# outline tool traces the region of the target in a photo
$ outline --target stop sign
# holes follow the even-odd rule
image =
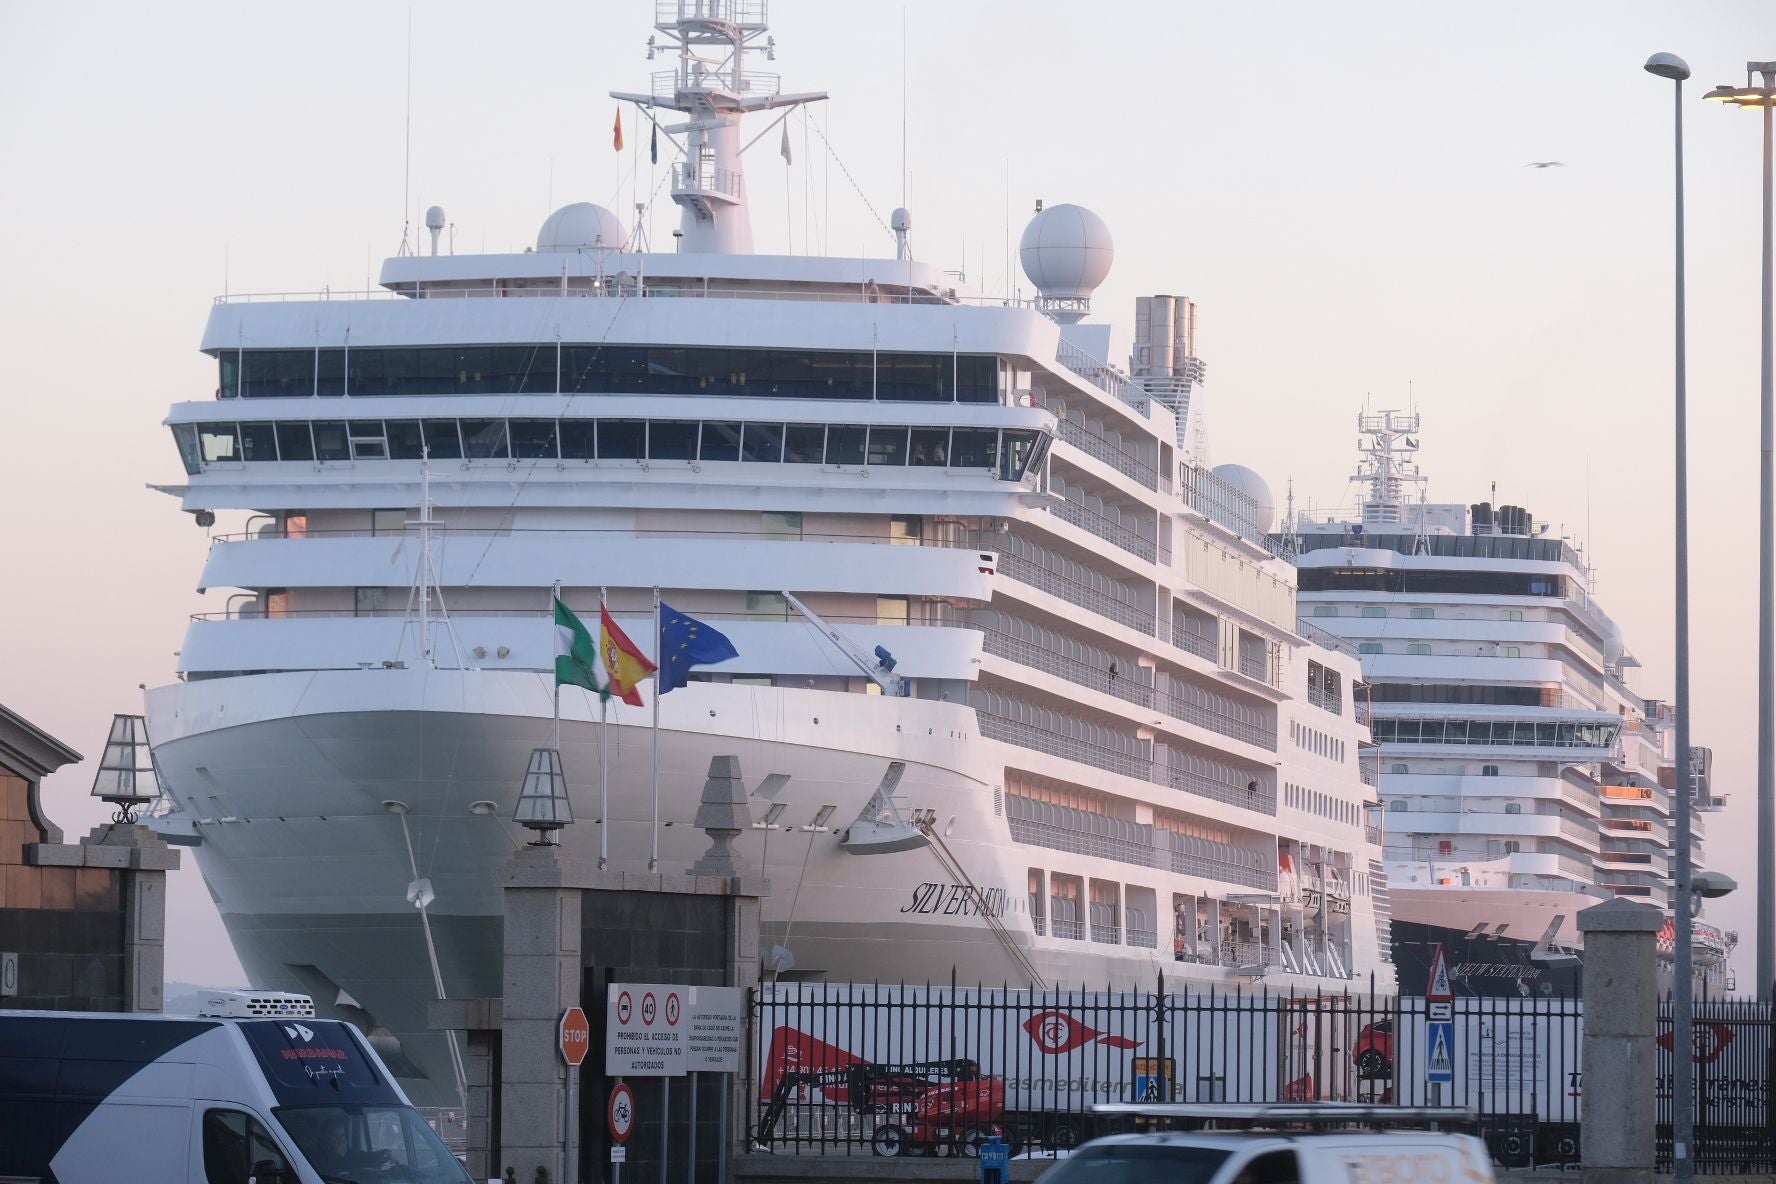
[[[559,1026],[559,1049],[566,1064],[572,1067],[579,1067],[588,1056],[590,1031],[588,1017],[580,1007],[574,1006],[563,1011]]]

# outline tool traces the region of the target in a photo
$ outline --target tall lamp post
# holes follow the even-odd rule
[[[1674,855],[1676,890],[1674,906],[1675,962],[1673,1056],[1673,1172],[1675,1184],[1693,1180],[1694,1075],[1689,1064],[1692,1038],[1691,777],[1689,687],[1689,582],[1688,553],[1683,126],[1682,88],[1691,71],[1685,62],[1674,54],[1658,53],[1647,60],[1645,70],[1674,82],[1675,210],[1674,465],[1675,503],[1675,697],[1677,774],[1675,778],[1676,848]]]
[[[1757,989],[1759,1000],[1769,1001],[1776,978],[1776,849],[1776,704],[1776,661],[1772,631],[1776,626],[1776,606],[1772,606],[1776,564],[1772,556],[1772,109],[1776,104],[1776,62],[1748,62],[1746,87],[1718,86],[1703,97],[1709,100],[1763,109],[1761,431],[1760,504],[1760,596],[1758,666],[1757,871],[1756,929],[1758,942]],[[1753,74],[1762,76],[1762,86],[1750,86]]]

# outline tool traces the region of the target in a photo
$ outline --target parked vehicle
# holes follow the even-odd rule
[[[312,1002],[301,996],[261,993],[216,995],[195,1017],[102,1013],[0,1012],[0,1178],[100,1184],[126,1179],[133,1184],[471,1184],[470,1177],[399,1089],[391,1073],[360,1033],[348,1023],[315,1019]]]
[[[1312,1134],[1189,1132],[1110,1136],[1083,1145],[1043,1176],[1043,1184],[1140,1184],[1163,1179],[1169,1184],[1375,1184],[1393,1181],[1420,1181],[1432,1184],[1489,1184],[1495,1179],[1484,1143],[1475,1137],[1412,1131],[1384,1131],[1343,1134]]]

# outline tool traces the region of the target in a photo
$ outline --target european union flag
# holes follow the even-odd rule
[[[738,652],[728,637],[708,624],[677,611],[661,601],[660,608],[660,640],[657,681],[657,693],[662,694],[687,685],[690,667],[715,664],[738,657]]]

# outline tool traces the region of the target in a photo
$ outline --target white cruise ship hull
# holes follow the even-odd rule
[[[435,993],[420,917],[406,896],[414,878],[428,878],[435,896],[429,912],[445,994],[456,999],[499,995],[503,865],[533,835],[509,822],[530,749],[551,743],[550,676],[534,672],[374,670],[253,675],[176,684],[149,692],[148,713],[161,773],[187,808],[170,821],[196,833],[195,856],[253,985],[309,991],[322,1009],[386,1032],[400,1070],[433,1105],[456,1101],[445,1044],[427,1029],[426,1008]],[[764,947],[785,946],[795,959],[788,976],[854,980],[1024,982],[1024,957],[1047,983],[1152,989],[1157,977],[1234,980],[1234,970],[1172,961],[1170,933],[1148,948],[1035,934],[1027,904],[1026,869],[1038,865],[1147,885],[1159,891],[1224,897],[1242,890],[1213,880],[1013,843],[998,792],[1008,764],[1037,774],[1080,771],[1057,758],[981,738],[973,711],[957,703],[797,689],[693,683],[660,701],[660,868],[682,873],[710,846],[692,823],[712,756],[736,755],[749,788],[776,772],[790,779],[769,801],[751,798],[755,822],[781,804],[774,828],[744,833],[736,845],[745,863],[765,868]],[[607,823],[600,820],[598,706],[576,688],[563,688],[560,745],[576,821],[561,838],[573,855],[596,859],[605,826],[612,869],[645,872],[651,844],[651,710],[611,704]],[[989,926],[927,845],[878,854],[847,851],[841,837],[873,797],[890,761],[907,765],[896,795],[904,810],[932,810],[945,848],[1002,913],[1003,931]],[[1261,980],[1272,989],[1343,989],[1338,981],[1272,971]],[[1359,949],[1356,969],[1366,990],[1378,951]],[[406,804],[412,864],[399,817],[384,802]]]

